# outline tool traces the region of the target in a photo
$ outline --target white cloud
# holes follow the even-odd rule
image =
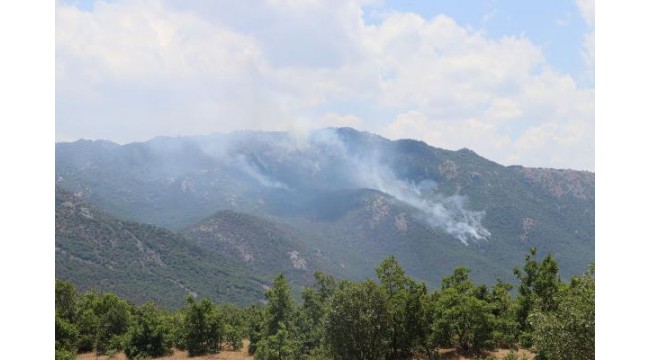
[[[364,121],[356,116],[348,114],[343,115],[335,113],[328,113],[313,120],[313,129],[317,129],[331,127],[343,127],[364,128]]]
[[[394,61],[394,77],[383,82],[384,104],[396,107],[403,111],[394,121],[382,130],[382,134],[392,138],[418,138],[434,145],[454,149],[470,147],[480,154],[500,163],[587,169],[594,169],[594,94],[592,90],[578,88],[571,77],[553,72],[545,65],[541,50],[522,37],[508,37],[496,40],[490,39],[480,32],[470,32],[459,26],[451,19],[439,16],[428,22],[416,19],[399,21],[405,26],[397,27],[388,20],[381,26],[387,26],[391,34],[400,33],[401,38],[410,39],[412,48],[389,52],[402,57]]]
[[[576,3],[580,11],[582,17],[588,27],[588,32],[584,35],[582,56],[586,66],[586,77],[593,85],[595,74],[595,0],[576,0]]]
[[[593,27],[595,22],[595,0],[576,0],[576,3],[580,11],[580,13],[583,18],[587,23],[589,25]]]
[[[541,48],[520,35],[493,39],[479,31],[471,30],[442,15],[426,20],[417,14],[396,12],[385,14],[379,24],[364,24],[361,1],[324,1],[259,0],[243,5],[236,3],[163,0],[124,1],[97,2],[91,13],[58,2],[56,6],[56,42],[57,138],[86,137],[125,141],[142,140],[158,135],[181,135],[245,129],[280,130],[335,126],[351,126],[380,133],[391,138],[419,138],[435,146],[450,148],[470,147],[484,156],[501,163],[593,169],[594,90],[577,88],[573,79],[547,69]]]

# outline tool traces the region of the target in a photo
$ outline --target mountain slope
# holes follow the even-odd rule
[[[56,277],[72,281],[82,290],[97,288],[114,292],[127,299],[137,302],[153,300],[165,307],[178,307],[184,305],[184,297],[189,294],[196,296],[208,296],[216,300],[247,304],[263,299],[263,287],[270,279],[255,274],[249,271],[238,262],[218,253],[209,251],[168,230],[155,226],[117,220],[111,216],[81,201],[77,196],[57,188],[56,193]]]
[[[488,160],[467,149],[452,151],[432,147],[420,141],[406,140],[391,141],[373,134],[344,128],[316,131],[304,137],[280,132],[242,132],[194,137],[162,138],[122,146],[102,141],[84,141],[57,144],[57,185],[78,194],[86,200],[123,219],[153,224],[177,231],[187,230],[185,234],[202,244],[202,235],[214,239],[212,250],[234,257],[252,271],[269,271],[287,267],[287,253],[295,250],[317,269],[356,279],[373,275],[373,269],[384,256],[393,253],[408,272],[434,285],[457,265],[471,266],[478,281],[492,282],[496,276],[512,281],[512,268],[518,264],[530,247],[537,247],[541,254],[551,251],[558,261],[564,277],[582,273],[594,259],[595,198],[593,173],[568,170],[534,169],[517,166],[506,167]],[[245,261],[237,247],[255,239],[264,239],[255,227],[272,230],[281,250],[264,252],[266,259],[258,264]],[[207,231],[203,235],[188,230],[215,214],[222,214],[217,224],[235,223],[248,215],[252,227],[239,235]],[[224,209],[246,215],[229,215]]]
[[[226,210],[220,211],[199,223],[184,230],[182,234],[189,239],[193,240],[202,247],[224,255],[232,259],[236,259],[254,272],[274,276],[283,272],[291,281],[300,284],[306,284],[311,282],[313,278],[312,274],[316,270],[327,270],[326,266],[316,251],[311,251],[301,239],[293,233],[290,227],[251,215]]]

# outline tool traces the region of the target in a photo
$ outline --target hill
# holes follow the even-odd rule
[[[307,134],[276,132],[241,132],[192,137],[157,138],[147,142],[119,145],[105,141],[82,141],[56,144],[56,185],[77,194],[86,201],[124,220],[150,224],[180,233],[195,245],[222,255],[248,270],[264,276],[268,272],[286,271],[295,282],[303,283],[312,270],[322,270],[338,276],[357,280],[374,275],[374,266],[387,255],[395,254],[405,270],[434,287],[458,265],[471,266],[476,281],[492,283],[496,277],[513,281],[512,270],[531,247],[537,247],[540,253],[552,253],[560,265],[563,277],[580,274],[594,258],[595,174],[581,171],[503,166],[482,157],[468,149],[449,151],[412,140],[391,141],[376,135],[348,128],[320,130]]]
[[[56,193],[56,233],[55,238],[56,260],[55,277],[72,281],[82,290],[96,288],[115,293],[137,303],[153,300],[160,305],[171,308],[183,306],[185,295],[206,296],[219,301],[247,304],[263,299],[263,286],[270,281],[249,271],[239,263],[221,254],[209,251],[168,230],[156,226],[118,220],[99,210],[86,204],[73,194],[57,188]]]

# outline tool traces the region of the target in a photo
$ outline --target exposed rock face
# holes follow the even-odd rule
[[[520,237],[522,241],[528,240],[529,238],[530,232],[536,227],[537,223],[534,219],[528,217],[524,217],[522,220],[522,233]]]
[[[302,270],[306,270],[307,269],[307,265],[306,260],[300,257],[300,253],[297,251],[293,250],[289,252],[288,252],[290,259],[291,262],[294,269]]]
[[[452,180],[457,178],[458,176],[459,170],[459,166],[454,162],[450,160],[446,160],[441,164],[438,167],[439,174],[448,180]]]
[[[385,198],[381,196],[375,196],[372,200],[368,202],[367,208],[371,211],[372,217],[369,221],[369,227],[372,229],[376,228],[390,213],[390,207],[387,202]]]
[[[403,232],[408,230],[408,225],[406,219],[406,215],[403,213],[401,213],[396,216],[395,217],[395,228],[398,230]]]
[[[572,196],[581,199],[591,199],[595,198],[595,174],[590,172],[584,171],[565,170],[553,169],[527,168],[518,169],[525,178],[531,182],[541,186],[557,199],[566,196]]]

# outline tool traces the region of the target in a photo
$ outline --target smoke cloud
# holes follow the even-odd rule
[[[437,186],[433,180],[426,180],[416,183],[406,180],[398,179],[392,171],[385,166],[375,163],[360,163],[360,171],[357,173],[364,187],[375,189],[385,193],[419,210],[424,220],[432,227],[442,228],[444,231],[460,240],[463,244],[468,245],[469,240],[477,241],[489,238],[491,234],[481,223],[484,213],[479,211],[472,211],[465,208],[466,197],[457,195],[445,196],[440,193],[436,192]]]
[[[335,129],[325,129],[307,132],[282,133],[242,132],[217,138],[221,143],[217,147],[220,151],[214,151],[215,147],[210,141],[202,141],[206,151],[224,159],[227,163],[261,186],[290,192],[299,189],[333,190],[363,188],[378,190],[418,210],[421,219],[434,228],[440,228],[466,245],[471,241],[487,240],[491,234],[482,224],[484,212],[466,209],[467,196],[446,195],[439,191],[434,178],[416,181],[406,178],[400,178],[386,162],[386,139],[361,132],[363,139],[345,138]]]

